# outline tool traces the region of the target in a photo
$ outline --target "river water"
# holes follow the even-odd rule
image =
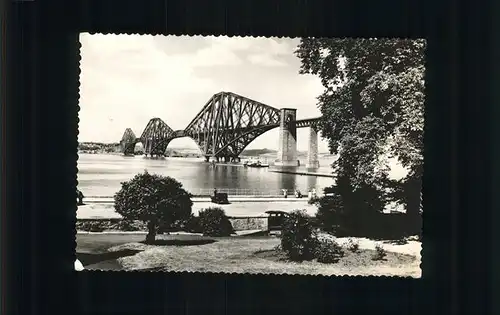
[[[323,188],[333,184],[333,178],[290,174],[274,173],[265,168],[247,168],[236,165],[223,165],[219,164],[215,167],[205,162],[203,158],[177,158],[171,157],[163,159],[154,159],[137,156],[128,157],[121,155],[93,154],[79,154],[78,167],[78,187],[86,197],[112,197],[121,187],[121,182],[129,180],[135,175],[145,170],[149,172],[173,177],[182,183],[185,189],[194,194],[202,194],[211,193],[214,187],[221,192],[225,191],[231,194],[246,194],[250,195],[259,194],[265,195],[274,194],[280,194],[282,188],[291,191],[298,188],[303,194],[313,187],[320,193]],[[315,172],[322,173],[331,173],[330,165],[334,159],[320,159],[320,168]],[[306,171],[305,167],[297,167],[298,171]],[[301,165],[305,164],[305,159],[301,159]]]

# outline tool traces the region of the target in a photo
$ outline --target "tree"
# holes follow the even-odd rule
[[[424,68],[425,40],[377,39],[302,39],[296,51],[297,55],[302,63],[300,72],[319,75],[325,90],[318,98],[318,104],[323,117],[319,124],[321,132],[328,140],[331,153],[338,154],[339,158],[333,165],[337,172],[338,177],[347,181],[353,192],[360,187],[368,185],[381,187],[387,178],[389,157],[395,157],[410,171],[404,181],[407,214],[414,215],[419,213],[421,199],[420,195],[423,166]]]
[[[115,210],[127,220],[140,220],[147,223],[148,231],[146,238],[146,243],[152,243],[155,239],[157,229],[160,223],[168,226],[180,220],[186,220],[191,216],[192,207],[191,194],[184,190],[181,183],[172,178],[154,174],[149,174],[146,170],[128,181],[122,183],[122,187],[119,192],[115,194]]]

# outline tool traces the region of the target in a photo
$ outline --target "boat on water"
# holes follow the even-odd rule
[[[254,161],[250,162],[246,161],[243,163],[244,167],[252,167],[256,168],[269,167],[269,164],[265,163],[263,163],[260,161]]]

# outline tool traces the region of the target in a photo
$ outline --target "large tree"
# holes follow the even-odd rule
[[[396,157],[409,171],[408,175],[397,184],[404,192],[401,201],[405,203],[408,214],[419,214],[421,200],[420,196],[423,165],[424,72],[424,60],[425,40],[377,39],[302,39],[296,51],[302,63],[300,72],[318,75],[325,89],[318,99],[323,118],[320,124],[321,132],[328,140],[331,153],[338,154],[339,158],[333,165],[339,177],[344,179],[353,190],[367,185],[371,186],[386,182],[389,169],[388,162],[390,157]]]
[[[146,172],[138,174],[130,180],[122,183],[122,187],[119,192],[115,194],[115,210],[127,220],[140,220],[147,223],[148,231],[146,238],[146,243],[154,243],[157,230],[160,224],[169,226],[179,221],[187,220],[190,216],[192,211],[192,207],[191,194],[184,190],[181,183],[172,178]]]

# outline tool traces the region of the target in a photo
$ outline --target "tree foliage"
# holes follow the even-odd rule
[[[407,186],[406,193],[419,197],[411,199],[412,204],[407,204],[407,211],[415,213],[420,201],[420,187],[423,168],[424,87],[424,62],[425,40],[376,39],[302,39],[296,51],[302,63],[300,73],[319,75],[325,90],[318,98],[318,104],[323,118],[319,125],[321,132],[328,140],[330,151],[340,157],[333,165],[339,177],[348,178],[353,190],[365,185],[375,186],[387,179],[389,158],[396,158],[410,171],[403,181],[417,184]]]
[[[338,180],[335,186],[324,189],[327,195],[318,201],[318,209],[316,217],[324,230],[340,237],[347,236],[365,236],[370,235],[370,229],[372,228],[374,216],[383,210],[385,204],[382,196],[376,188],[370,185],[363,184],[357,189],[353,190],[347,178],[343,177]]]
[[[157,229],[159,224],[168,225],[174,224],[175,222],[188,219],[192,210],[191,194],[184,190],[181,183],[172,178],[154,174],[150,174],[146,171],[135,176],[131,180],[122,183],[122,188],[114,195],[116,212],[123,216],[127,220],[140,220],[148,223],[148,235],[145,239],[150,242],[154,241]]]

